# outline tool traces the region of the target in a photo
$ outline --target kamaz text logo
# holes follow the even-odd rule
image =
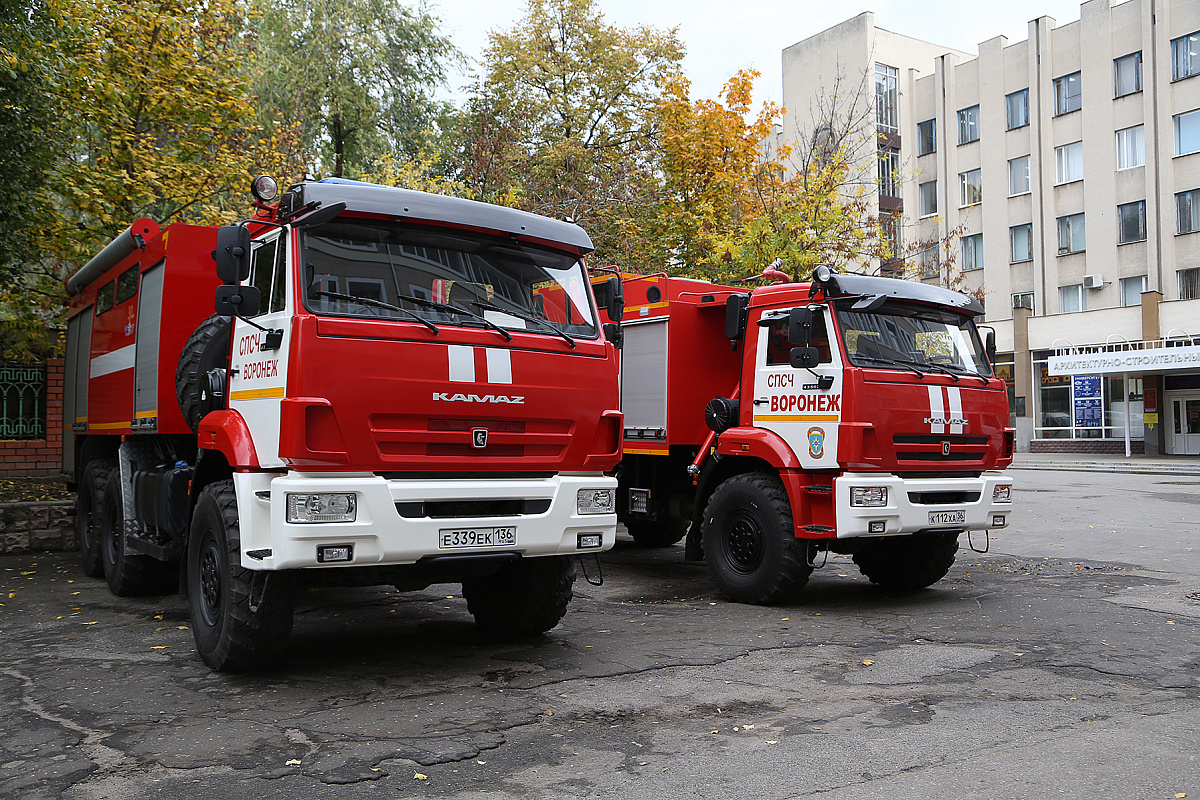
[[[454,402],[481,403],[524,404],[524,396],[486,395],[434,392],[432,397],[433,401]]]
[[[924,423],[930,426],[930,433],[941,434],[947,433],[956,434],[965,433],[968,423],[963,413],[961,393],[960,389],[955,387],[927,386],[930,408],[930,415],[924,419]]]

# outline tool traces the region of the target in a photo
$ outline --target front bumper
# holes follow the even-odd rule
[[[270,473],[237,473],[234,477],[241,528],[241,566],[254,570],[412,564],[426,557],[516,552],[523,556],[570,555],[600,552],[611,548],[615,542],[616,514],[580,515],[577,511],[577,494],[580,489],[616,489],[615,479],[599,474],[556,475],[548,478],[436,479],[391,480],[369,473],[291,473],[281,476]],[[286,517],[287,493],[355,493],[357,510],[353,523],[288,523]],[[483,502],[499,500],[549,501],[549,507],[539,513],[460,517],[401,516],[396,503]],[[439,549],[440,530],[472,528],[516,527],[516,544],[503,546]],[[351,546],[353,559],[345,562],[319,563],[318,548],[347,546]],[[601,547],[579,549],[579,534],[601,534]]]
[[[977,478],[949,478],[905,479],[891,474],[865,473],[846,473],[835,479],[834,488],[837,538],[846,538],[911,534],[916,532],[982,530],[1006,527],[1013,507],[1011,502],[993,502],[995,486],[1008,486],[1010,499],[1012,480],[1001,473],[985,473]],[[886,487],[887,503],[879,507],[851,507],[851,491],[852,487]],[[961,510],[962,523],[945,520],[957,517]]]

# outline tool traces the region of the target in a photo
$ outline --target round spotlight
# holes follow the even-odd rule
[[[819,283],[826,283],[832,278],[832,270],[826,265],[820,265],[814,270],[813,277],[814,280]]]
[[[266,175],[262,175],[253,180],[251,186],[251,191],[253,195],[258,201],[266,203],[274,199],[278,193],[278,185],[275,179]]]

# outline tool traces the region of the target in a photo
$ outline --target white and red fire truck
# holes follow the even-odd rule
[[[649,546],[671,545],[687,534],[686,559],[705,561],[717,586],[736,601],[767,604],[785,601],[805,585],[814,567],[831,552],[849,555],[874,583],[897,590],[922,588],[942,579],[953,562],[960,534],[1006,527],[1011,508],[1011,480],[999,471],[1011,463],[1014,444],[1005,383],[994,374],[994,333],[982,338],[974,320],[983,311],[979,301],[958,292],[909,281],[833,273],[822,267],[810,283],[779,283],[750,290],[663,275],[623,276],[626,310],[621,357],[624,446],[618,473],[618,516],[638,543]]]
[[[64,469],[77,494],[79,546],[84,569],[121,595],[161,592],[183,583],[199,654],[216,670],[242,670],[278,660],[287,645],[296,586],[316,582],[418,589],[434,583],[460,583],[470,611],[482,629],[524,636],[554,628],[565,612],[575,574],[571,557],[608,550],[615,539],[615,479],[622,427],[614,346],[605,338],[583,260],[592,247],[586,232],[572,224],[476,202],[342,180],[307,181],[278,194],[268,179],[255,181],[256,215],[246,223],[220,228],[138,221],[70,278]]]

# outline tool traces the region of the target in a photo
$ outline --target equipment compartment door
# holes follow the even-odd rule
[[[840,354],[836,345],[831,346],[828,331],[830,327],[825,308],[814,308],[812,344],[820,352],[820,363],[813,369],[793,369],[790,365],[790,352],[793,346],[788,337],[788,311],[771,312],[770,324],[757,326],[758,334],[753,397],[755,425],[776,433],[786,441],[806,469],[837,468],[838,425],[841,418],[843,373]],[[825,390],[820,388],[821,377],[830,378],[834,379]]]
[[[266,350],[268,334],[243,320],[235,320],[230,363],[229,407],[242,415],[250,429],[260,466],[282,466],[279,453],[280,402],[285,393],[291,325],[290,293],[287,289],[288,274],[285,239],[275,231],[252,244],[250,283],[259,288],[262,297],[259,314],[252,321],[262,328],[283,332],[278,346]]]

